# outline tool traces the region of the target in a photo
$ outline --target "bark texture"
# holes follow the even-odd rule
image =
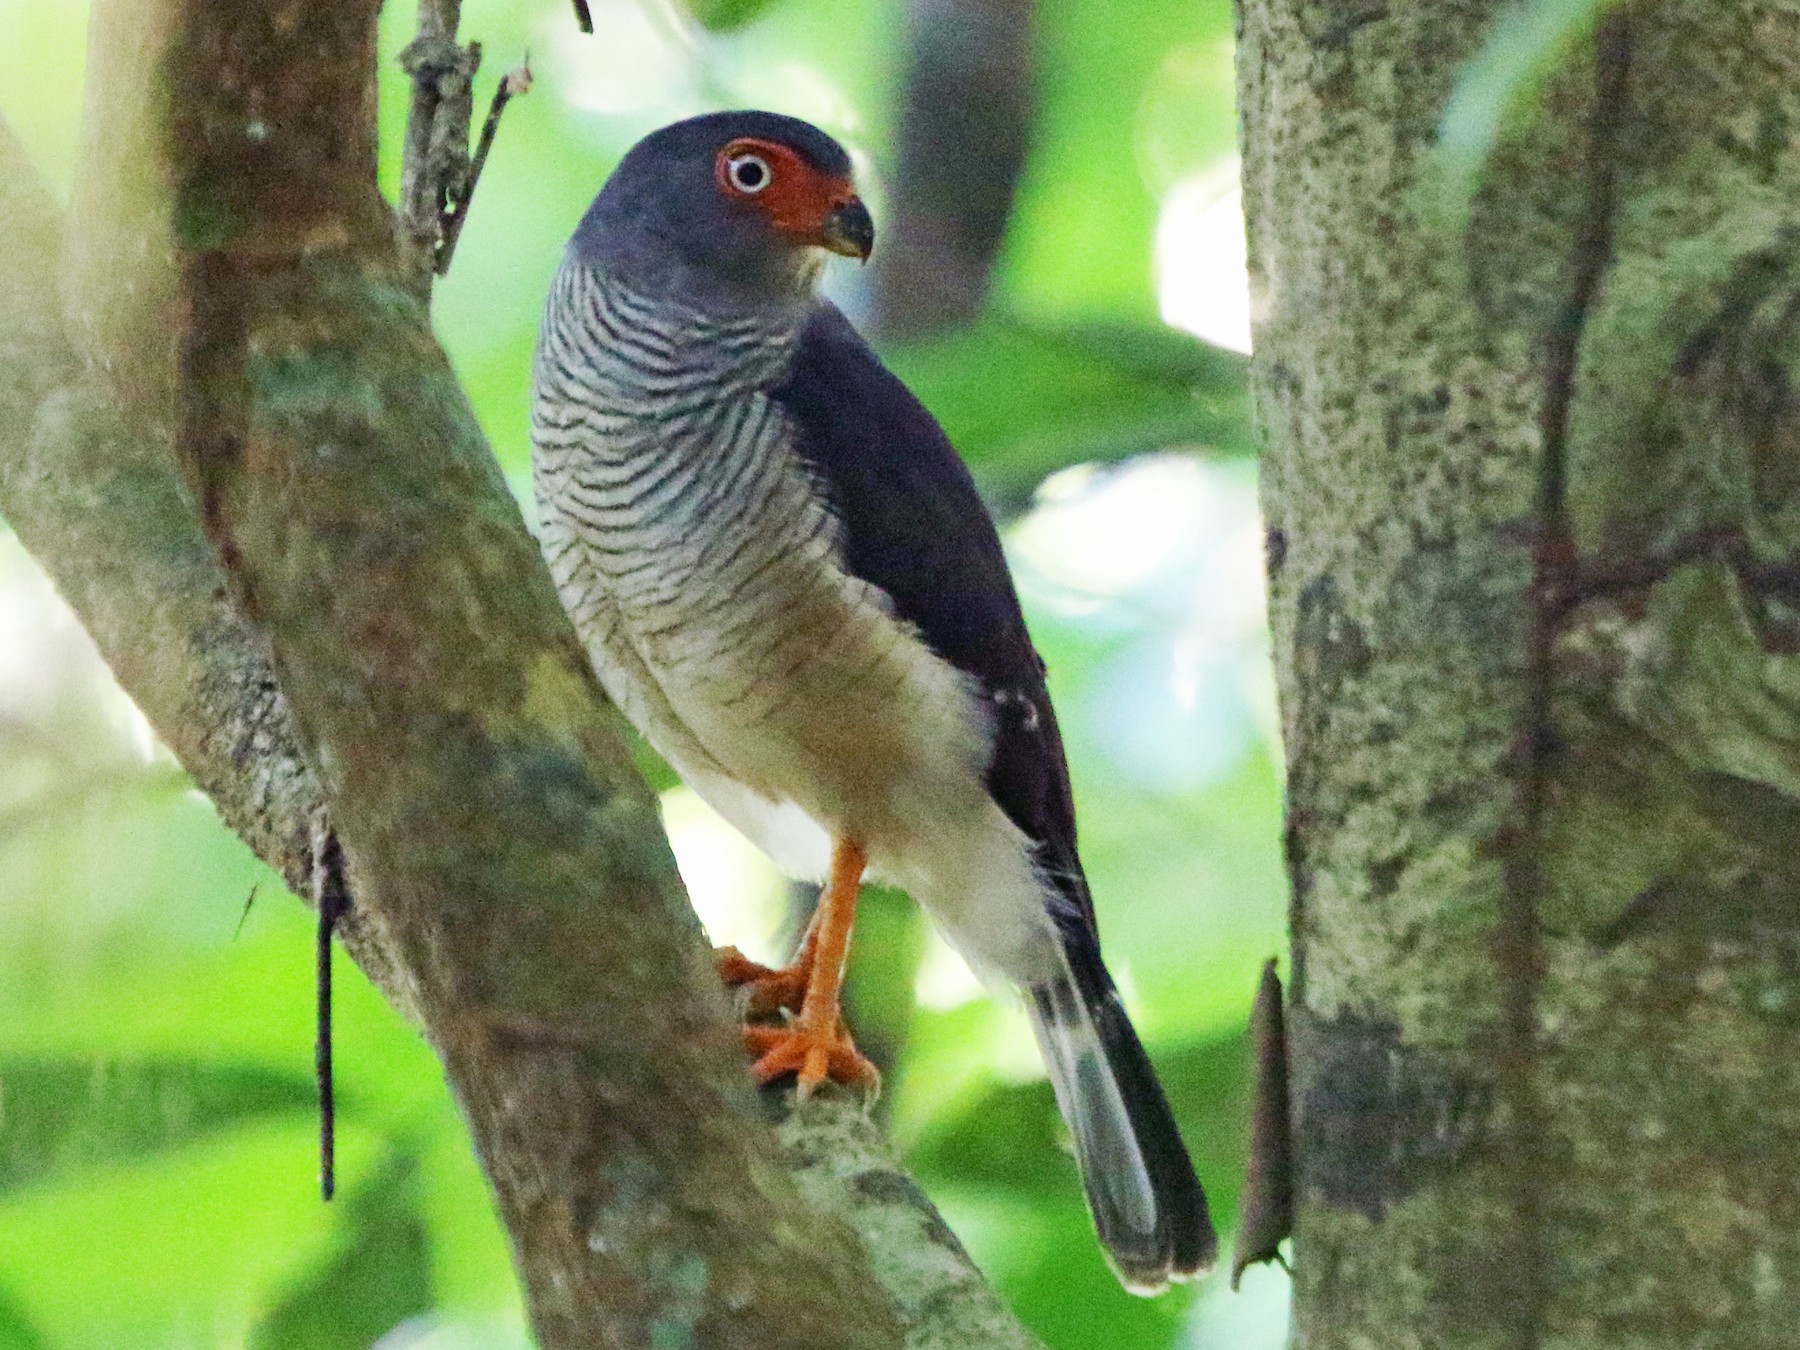
[[[245,839],[305,894],[312,827],[328,805],[352,866],[354,956],[392,999],[417,1018],[445,1063],[505,1217],[543,1346],[817,1347],[963,1344],[1006,1320],[960,1253],[949,1264],[921,1195],[896,1195],[885,1159],[840,1176],[818,1166],[822,1139],[850,1139],[871,1159],[880,1149],[856,1112],[821,1102],[785,1122],[782,1153],[750,1092],[707,950],[681,895],[650,796],[634,773],[517,509],[434,341],[373,181],[374,4],[115,3],[96,5],[89,105],[88,158],[59,298],[57,218],[16,144],[0,132],[0,393],[0,507],[85,620],[123,683]],[[879,1282],[852,1231],[892,1245]],[[911,1206],[920,1232],[899,1243],[896,1210]]]
[[[1265,505],[1290,783],[1288,837],[1293,894],[1292,1106],[1297,1164],[1297,1331],[1306,1348],[1790,1346],[1800,1314],[1800,822],[1800,472],[1792,385],[1800,333],[1800,7],[1791,0],[1649,0],[1619,5],[1552,77],[1540,111],[1515,119],[1485,172],[1465,234],[1434,224],[1433,138],[1454,80],[1502,12],[1485,0],[1240,0],[1240,115],[1257,321],[1254,390],[1267,447]]]

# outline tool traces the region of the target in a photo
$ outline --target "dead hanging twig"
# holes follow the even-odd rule
[[[422,0],[417,37],[400,53],[399,62],[412,79],[413,91],[404,146],[398,222],[402,243],[420,299],[428,300],[434,278],[447,273],[472,197],[508,101],[531,88],[531,72],[524,62],[502,79],[493,99],[473,157],[469,153],[474,77],[482,60],[480,43],[458,44],[454,36],[460,13],[459,0]],[[317,918],[315,958],[316,996],[315,1072],[320,1108],[320,1184],[322,1198],[329,1202],[335,1193],[335,1098],[332,1023],[332,943],[338,922],[350,907],[340,844],[321,814],[313,825],[310,867]]]
[[[313,897],[317,911],[316,968],[316,1021],[315,1070],[320,1108],[320,1184],[322,1200],[329,1202],[335,1194],[335,1101],[332,1028],[332,941],[337,922],[349,907],[349,894],[344,878],[344,863],[340,841],[321,813],[314,821],[312,844]]]

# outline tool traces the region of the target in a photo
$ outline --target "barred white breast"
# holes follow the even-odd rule
[[[833,835],[862,840],[872,872],[908,889],[976,966],[1025,982],[1061,966],[1026,838],[989,798],[983,780],[993,741],[988,708],[964,675],[932,652],[874,588],[844,570],[831,506],[795,453],[786,413],[768,394],[790,361],[798,326],[766,311],[727,319],[649,303],[572,252],[554,282],[535,365],[534,474],[545,551],[558,587],[609,694],[691,787],[794,877],[823,878]]]

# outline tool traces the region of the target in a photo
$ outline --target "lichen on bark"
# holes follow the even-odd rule
[[[1354,8],[1318,0],[1240,0],[1240,101],[1257,328],[1255,370],[1287,755],[1295,952],[1292,1079],[1297,1161],[1297,1331],[1304,1347],[1779,1346],[1800,1316],[1800,1190],[1789,1169],[1800,1127],[1800,867],[1793,859],[1800,715],[1795,616],[1800,481],[1791,451],[1800,233],[1800,10],[1788,0],[1643,0],[1613,6],[1496,146],[1461,234],[1432,217],[1435,130],[1459,71],[1499,19],[1496,7],[1457,0]]]

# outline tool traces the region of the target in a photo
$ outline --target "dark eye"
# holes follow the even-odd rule
[[[740,153],[730,157],[725,163],[726,178],[734,188],[747,195],[754,195],[765,189],[772,179],[772,170],[764,159],[752,153]]]

